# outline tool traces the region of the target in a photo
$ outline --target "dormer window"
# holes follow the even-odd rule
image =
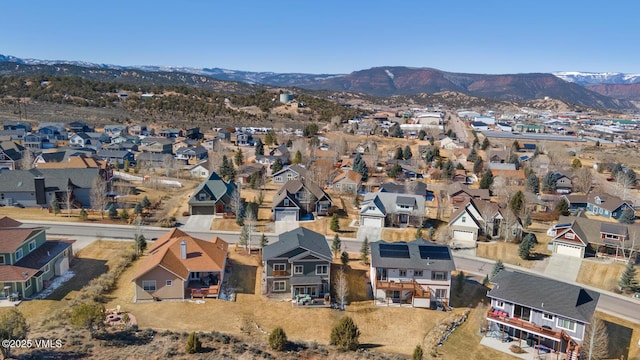
[[[565,238],[569,239],[573,239],[575,238],[575,234],[571,232],[567,232],[565,235]]]
[[[461,218],[461,222],[464,223],[466,222],[466,216],[464,216]]]
[[[284,199],[284,206],[290,206],[290,203],[289,199]]]

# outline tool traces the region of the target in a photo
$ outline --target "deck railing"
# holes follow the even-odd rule
[[[487,314],[487,318],[494,319],[500,321],[500,322],[509,326],[514,326],[524,330],[530,332],[560,340],[562,337],[562,332],[558,330],[549,329],[520,319],[503,314],[503,312],[490,309]]]
[[[430,298],[430,292],[428,289],[424,289],[421,285],[413,280],[409,282],[382,281],[381,281],[379,279],[376,283],[376,289],[389,290],[410,290],[414,292],[414,297],[419,298]]]

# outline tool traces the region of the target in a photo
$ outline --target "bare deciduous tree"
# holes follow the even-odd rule
[[[25,149],[23,153],[21,158],[18,163],[18,167],[23,170],[28,170],[33,168],[34,166],[34,159],[33,154],[29,149]]]
[[[70,217],[71,209],[71,201],[73,193],[73,190],[71,186],[68,186],[66,191],[64,195],[65,204],[67,212],[67,217]]]
[[[608,345],[609,341],[607,329],[604,323],[604,321],[599,318],[594,316],[585,331],[584,342],[581,351],[581,358],[592,360],[597,360],[609,358]]]
[[[574,190],[581,192],[587,193],[590,189],[592,185],[593,180],[593,176],[590,168],[586,167],[578,168],[575,173],[575,177]]]
[[[106,203],[106,197],[105,197],[108,186],[107,182],[104,178],[100,176],[96,176],[93,181],[92,186],[90,193],[90,198],[92,209],[100,209],[101,218],[104,219],[104,210]]]
[[[349,293],[349,285],[345,274],[343,269],[339,269],[337,273],[336,279],[336,283],[335,287],[336,295],[337,300],[340,305],[340,308],[344,310],[344,307],[348,299]]]

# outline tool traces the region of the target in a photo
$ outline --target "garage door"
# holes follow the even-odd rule
[[[297,221],[296,211],[280,211],[276,213],[276,221]]]
[[[368,227],[382,227],[382,219],[378,218],[369,217],[365,217],[364,219],[363,217],[363,226]]]
[[[192,206],[192,210],[191,214],[194,215],[214,215],[214,210],[216,209],[212,206]]]
[[[556,253],[560,255],[564,255],[581,258],[582,256],[582,249],[580,246],[574,245],[563,244],[557,243],[556,246]]]
[[[454,230],[453,234],[453,238],[454,240],[465,241],[474,241],[474,233],[469,231]]]

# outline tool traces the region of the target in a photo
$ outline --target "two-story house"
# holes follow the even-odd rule
[[[468,199],[476,199],[490,201],[490,194],[488,189],[476,189],[470,188],[466,185],[458,182],[453,182],[447,189],[450,204],[454,210],[459,208],[463,204],[465,204]]]
[[[619,224],[581,217],[561,216],[556,224],[547,231],[548,235],[553,237],[550,246],[554,254],[577,257],[581,258],[587,256],[606,256],[627,261],[631,257],[636,256],[640,248],[640,243],[634,240],[640,233],[640,224]]]
[[[350,170],[346,170],[338,173],[333,179],[331,185],[334,191],[341,193],[357,194],[360,190],[362,185],[362,175],[356,171]]]
[[[46,240],[45,228],[25,228],[21,222],[3,216],[0,220],[0,285],[1,289],[0,298],[11,300],[28,298],[49,287],[53,278],[65,274],[69,268],[69,263],[72,257],[72,241]]]
[[[225,182],[216,172],[211,172],[210,176],[195,189],[188,202],[191,215],[209,215],[222,214],[231,212],[233,207],[231,203],[233,200],[233,194],[236,190],[236,186],[233,181]]]
[[[247,132],[237,131],[235,134],[235,139],[236,137],[235,144],[238,146],[252,146],[253,142],[253,138],[252,135]]]
[[[270,297],[295,299],[298,295],[308,295],[312,298],[322,298],[330,292],[332,254],[324,235],[301,227],[296,229],[280,234],[277,242],[268,245],[263,248],[263,271],[262,294]]]
[[[163,129],[158,132],[158,136],[165,138],[173,138],[182,137],[182,130],[174,128],[165,128],[167,129]]]
[[[467,198],[467,200],[454,211],[450,217],[448,226],[451,233],[453,247],[476,248],[476,242],[479,235],[483,235],[490,239],[499,235],[501,230],[510,232],[509,239],[516,239],[520,237],[522,233],[522,224],[514,216],[512,224],[506,224],[502,209],[495,203],[479,199]],[[509,226],[509,229],[504,229],[503,226]]]
[[[190,298],[220,297],[221,291],[221,286],[225,279],[225,270],[227,262],[228,243],[217,237],[209,241],[196,238],[176,228],[166,233],[155,241],[153,247],[149,250],[147,258],[139,266],[135,275],[132,280],[135,289],[134,302],[158,300],[184,300]]]
[[[125,125],[114,124],[104,125],[104,133],[110,138],[119,137],[117,136],[123,135],[128,133],[128,127]]]
[[[69,124],[69,131],[75,133],[88,132],[92,132],[96,129],[92,126],[91,126],[85,122],[80,120],[76,121],[74,121],[70,123]]]
[[[293,220],[296,221],[306,216],[310,215],[314,212],[322,216],[327,214],[329,208],[332,204],[331,197],[321,188],[317,185],[310,182],[306,184],[300,180],[289,180],[282,186],[274,196],[272,204],[272,210],[275,221]]]
[[[487,334],[494,332],[526,341],[532,346],[559,353],[565,353],[569,359],[577,358],[576,346],[582,343],[585,333],[585,329],[591,321],[599,299],[600,293],[582,287],[526,273],[502,270],[491,281],[494,286],[487,294],[491,302],[491,307],[487,314]]]
[[[360,207],[359,217],[361,226],[374,227],[382,227],[389,226],[394,227],[421,226],[425,216],[425,197],[420,195],[382,192],[366,193]]]
[[[24,152],[29,151],[20,145],[12,141],[2,141],[0,144],[0,169],[7,169],[14,170],[18,167],[18,163],[22,158]]]
[[[196,164],[208,158],[208,153],[206,149],[202,146],[194,146],[192,147],[182,147],[177,150],[174,157],[175,159],[183,162],[189,165]]]
[[[379,241],[371,243],[371,257],[370,274],[374,297],[376,305],[407,304],[414,307],[427,308],[435,308],[438,303],[448,306],[451,292],[451,271],[455,270],[455,265],[450,250],[448,246],[434,244],[421,239],[408,242],[391,242]]]
[[[173,148],[172,149],[173,139],[171,138],[151,138],[147,137],[147,138],[141,140],[139,147],[140,151],[144,152],[159,153],[172,154]]]
[[[298,164],[295,164],[290,166],[282,168],[281,170],[272,174],[273,182],[279,184],[285,183],[290,180],[303,180],[307,173],[307,169],[303,166]]]
[[[110,150],[102,149],[97,151],[96,156],[98,158],[113,164],[114,168],[118,169],[124,166],[125,161],[131,164],[135,163],[135,157],[133,153],[128,151],[122,150]]]

